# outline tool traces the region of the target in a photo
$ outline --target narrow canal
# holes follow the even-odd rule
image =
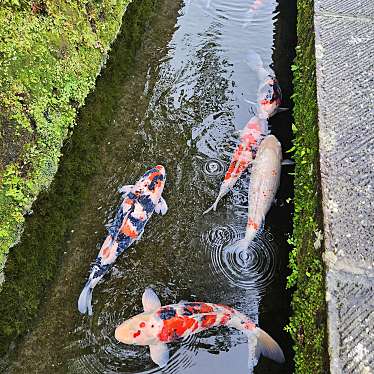
[[[114,338],[114,328],[124,320],[142,311],[141,296],[146,287],[153,286],[163,304],[177,303],[180,299],[228,304],[251,317],[281,345],[286,357],[286,364],[280,365],[262,357],[255,373],[291,373],[293,368],[291,340],[283,330],[290,313],[290,295],[285,289],[289,247],[286,240],[291,228],[292,169],[284,167],[276,202],[267,217],[264,232],[257,241],[256,248],[249,261],[224,250],[243,235],[246,221],[249,172],[244,175],[231,193],[220,202],[217,212],[201,215],[214,201],[238,138],[234,132],[242,129],[256,108],[248,102],[256,99],[258,79],[246,62],[247,53],[252,49],[261,56],[266,66],[271,66],[278,76],[284,97],[283,106],[290,107],[291,83],[290,66],[295,45],[295,0],[265,1],[249,23],[248,11],[251,0],[186,0],[183,4],[172,0],[136,0],[130,5],[121,35],[115,43],[106,68],[80,114],[75,132],[66,145],[60,169],[50,192],[42,196],[28,222],[21,243],[9,258],[8,281],[17,276],[16,266],[22,266],[22,251],[44,253],[41,263],[54,261],[43,248],[51,247],[60,252],[58,271],[49,277],[54,280],[46,292],[36,322],[31,322],[26,336],[10,346],[2,362],[4,373],[157,373],[210,374],[247,373],[247,338],[235,329],[215,329],[170,346],[171,358],[167,367],[161,370],[150,360],[148,348],[121,345]],[[123,255],[93,293],[93,317],[79,315],[76,305],[80,291],[105,236],[105,224],[113,217],[120,198],[117,190],[121,185],[134,183],[148,168],[158,164],[166,166],[167,178],[164,196],[170,209],[165,216],[153,215],[140,242]],[[272,132],[281,141],[284,153],[291,147],[291,112],[276,114],[270,121]],[[127,33],[143,32],[134,17],[151,6],[155,8],[139,45]],[[30,276],[30,286],[37,281]]]

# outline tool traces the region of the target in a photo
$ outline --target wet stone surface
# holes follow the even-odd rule
[[[373,196],[374,174],[374,130],[372,125],[374,116],[374,93],[372,87],[374,76],[374,3],[370,1],[316,1],[315,7],[316,11],[315,23],[316,33],[317,81],[320,135],[320,154],[324,217],[327,272],[327,292],[331,373],[371,373],[374,367],[373,346],[373,308],[374,291],[372,286],[374,278],[373,266],[374,262],[374,205]]]

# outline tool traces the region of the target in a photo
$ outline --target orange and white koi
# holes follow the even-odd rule
[[[261,141],[268,132],[268,125],[267,121],[256,116],[254,116],[249,121],[241,132],[240,137],[240,143],[235,150],[230,163],[228,170],[225,175],[223,183],[221,185],[219,193],[216,200],[212,206],[202,214],[207,214],[210,210],[216,210],[219,201],[224,196],[232,189],[241,175],[248,167],[254,158],[258,147]]]
[[[247,316],[228,306],[201,302],[190,302],[182,301],[177,304],[170,305],[162,307],[159,299],[152,289],[147,288],[143,294],[142,300],[144,312],[127,320],[117,327],[115,331],[115,338],[125,344],[149,346],[151,358],[160,367],[166,366],[169,359],[169,351],[166,343],[178,341],[189,336],[211,328],[223,326],[232,327],[241,331],[248,337],[248,346],[249,352],[248,365],[251,370],[256,364],[261,354],[281,364],[285,361],[283,353],[278,344],[264,331],[255,325]]]
[[[111,268],[118,257],[136,241],[139,241],[144,231],[145,226],[154,212],[164,214],[167,212],[167,206],[165,201],[161,195],[165,186],[166,175],[164,167],[159,165],[147,171],[139,181],[134,185],[130,185],[122,187],[119,192],[123,193],[123,200],[118,209],[113,222],[108,228],[108,234],[91,269],[89,278],[86,283],[80,295],[78,302],[78,308],[81,313],[87,313],[92,316],[92,309],[91,302],[93,289],[99,281]]]
[[[247,56],[247,63],[251,69],[257,73],[260,83],[257,93],[257,103],[246,101],[253,104],[257,107],[259,119],[267,119],[279,112],[287,110],[286,108],[279,108],[282,100],[282,93],[278,81],[273,72],[269,69],[265,69],[261,58],[255,51],[250,51]]]

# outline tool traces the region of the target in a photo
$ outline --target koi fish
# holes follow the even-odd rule
[[[243,25],[243,27],[247,27],[252,21],[258,10],[264,5],[265,1],[266,0],[254,0],[254,1],[251,5],[246,13],[246,21]]]
[[[234,186],[241,175],[248,167],[254,158],[258,147],[261,141],[268,132],[268,125],[267,121],[256,116],[253,116],[241,132],[240,137],[240,143],[235,150],[233,155],[227,172],[226,173],[217,198],[213,205],[202,214],[205,214],[212,210],[216,211],[219,200],[228,193]]]
[[[123,199],[118,209],[112,225],[108,229],[108,234],[91,269],[89,278],[86,283],[80,295],[78,302],[78,309],[83,314],[88,312],[88,315],[92,315],[92,307],[91,302],[93,289],[106,272],[111,268],[118,257],[136,241],[139,241],[144,231],[145,226],[154,212],[164,215],[167,211],[167,204],[161,195],[163,191],[166,177],[164,166],[159,165],[147,171],[139,181],[134,185],[123,186],[119,191],[123,194]]]
[[[222,326],[232,327],[243,332],[248,338],[248,345],[249,353],[248,366],[252,369],[257,362],[261,354],[281,364],[285,361],[283,353],[278,344],[264,331],[255,325],[247,316],[228,306],[201,302],[190,302],[182,301],[176,304],[161,307],[160,300],[151,288],[147,288],[143,294],[142,301],[144,312],[127,320],[117,327],[115,331],[115,338],[122,343],[142,346],[149,345],[151,358],[158,366],[163,367],[167,365],[169,357],[168,343],[177,341],[210,328]]]
[[[274,135],[268,135],[261,143],[258,149],[256,157],[253,163],[252,171],[248,195],[248,218],[245,237],[236,244],[240,249],[247,249],[249,244],[255,237],[257,233],[264,223],[265,217],[271,206],[279,186],[282,161],[282,152],[280,143]],[[289,160],[284,163],[288,164]]]
[[[286,108],[280,108],[282,97],[281,89],[279,85],[278,81],[273,72],[264,68],[263,62],[260,56],[256,52],[252,51],[247,54],[247,62],[250,68],[257,73],[260,83],[257,93],[257,102],[255,103],[248,101],[247,102],[255,105],[258,109],[258,116],[262,119],[267,119],[279,112],[287,110]]]

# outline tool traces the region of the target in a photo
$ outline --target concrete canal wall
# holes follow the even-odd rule
[[[330,373],[374,373],[374,220],[374,109],[374,2],[370,0],[315,0],[316,55],[317,61],[317,84],[319,115],[320,156],[325,238],[325,261],[327,268],[326,276],[330,365]]]

